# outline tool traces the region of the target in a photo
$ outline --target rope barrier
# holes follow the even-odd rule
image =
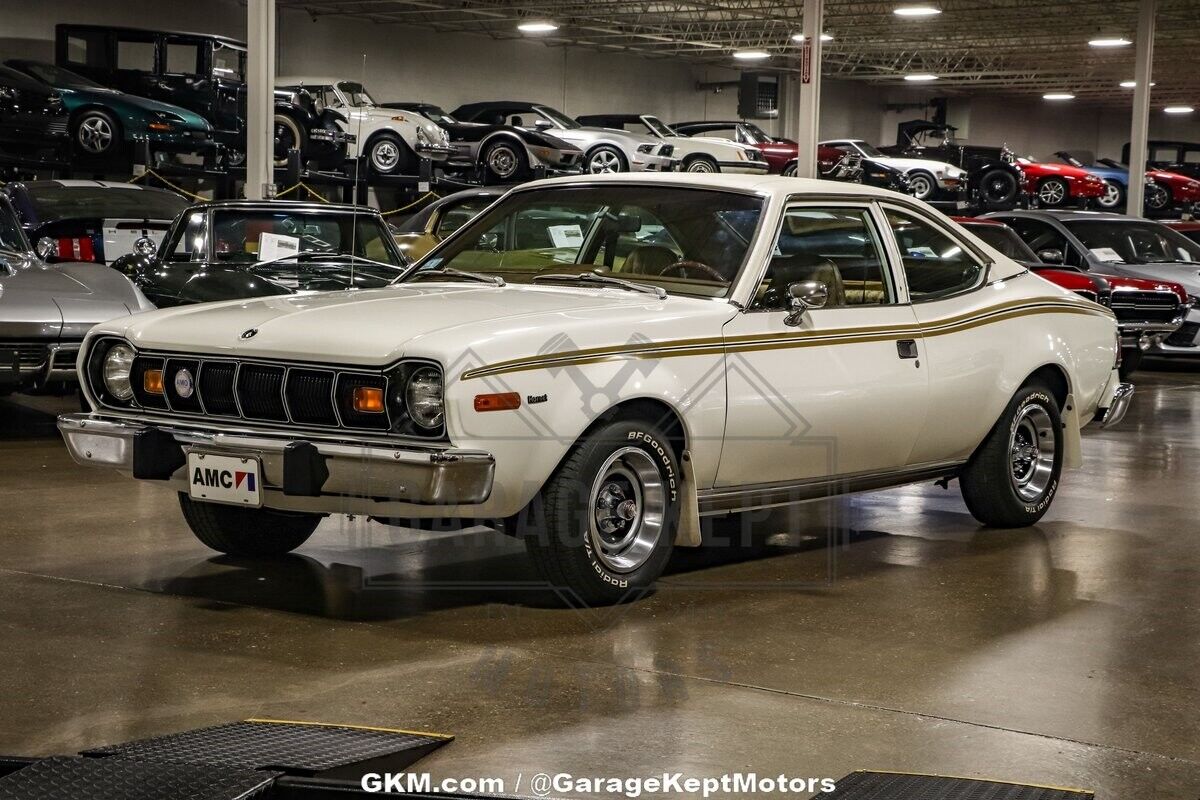
[[[411,203],[407,205],[385,212],[381,212],[381,216],[385,217],[406,211],[420,204],[430,198],[441,198],[435,192],[431,191],[420,197]]]
[[[302,188],[306,190],[318,200],[323,203],[329,204],[331,202],[310,186],[303,182],[298,183],[280,192],[276,192],[275,199],[279,199],[296,190]]]
[[[207,202],[208,198],[191,192],[182,188],[167,180],[152,169],[147,167],[143,173],[132,178],[127,182],[131,184],[137,183],[147,176],[152,176],[175,191],[185,196],[197,201]]]

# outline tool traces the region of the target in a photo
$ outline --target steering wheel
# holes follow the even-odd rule
[[[697,270],[707,274],[715,280],[722,283],[726,282],[725,277],[719,273],[716,269],[704,263],[692,260],[680,260],[665,267],[659,274],[660,277],[664,277],[673,272],[679,272],[681,277],[688,277],[684,274],[689,270]]]

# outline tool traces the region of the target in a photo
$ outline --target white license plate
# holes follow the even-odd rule
[[[262,495],[261,464],[258,458],[222,455],[192,451],[188,455],[189,496],[195,500],[258,507],[262,506]]]

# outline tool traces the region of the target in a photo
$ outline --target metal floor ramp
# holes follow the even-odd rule
[[[838,780],[834,791],[818,794],[811,800],[1093,800],[1094,794],[1087,790],[1019,784],[980,779],[899,773],[859,771]]]
[[[270,800],[277,797],[305,797],[304,781],[311,779],[316,797],[339,785],[348,790],[359,788],[359,779],[367,772],[400,772],[453,738],[447,735],[390,729],[269,720],[248,720],[87,750],[79,756],[5,760],[0,773],[0,800]]]

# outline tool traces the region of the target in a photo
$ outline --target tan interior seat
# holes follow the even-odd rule
[[[659,275],[669,266],[679,261],[680,257],[671,249],[662,245],[642,245],[633,249],[626,257],[619,271],[626,274]]]
[[[770,283],[763,301],[770,307],[786,308],[786,295],[787,287],[794,283],[806,281],[820,281],[826,285],[828,292],[827,307],[838,307],[847,305],[846,291],[840,271],[836,265],[830,260],[806,254],[798,254],[787,257],[778,257],[773,260],[769,271]]]

